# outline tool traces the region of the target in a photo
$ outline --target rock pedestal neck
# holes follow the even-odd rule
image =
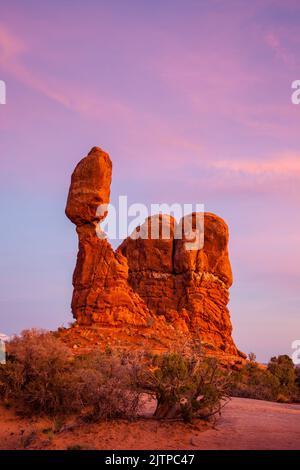
[[[64,336],[78,343],[74,347],[82,346],[82,339],[98,345],[138,348],[162,351],[188,340],[195,340],[212,353],[232,357],[243,357],[232,340],[230,316],[227,307],[232,276],[228,252],[228,227],[222,219],[211,213],[204,213],[204,246],[200,249],[189,250],[183,230],[184,224],[178,225],[171,216],[159,215],[149,217],[142,226],[137,228],[134,237],[128,237],[115,252],[100,230],[100,223],[106,217],[110,196],[112,165],[109,155],[98,147],[94,147],[77,165],[72,175],[66,208],[66,215],[76,226],[79,242],[76,267],[73,276],[73,286],[72,311],[77,323]],[[188,217],[195,229],[197,214],[193,213]],[[151,228],[155,223],[158,228],[158,236],[154,237]],[[146,230],[148,234],[147,240],[140,235]],[[182,237],[177,236],[182,229]]]

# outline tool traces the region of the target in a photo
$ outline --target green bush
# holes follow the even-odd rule
[[[296,392],[296,376],[295,367],[290,357],[286,355],[281,355],[277,357],[272,357],[268,365],[268,371],[278,380],[280,387],[280,391],[281,395],[285,395],[288,397],[293,397]]]
[[[227,388],[228,384],[227,378],[215,359],[196,356],[188,356],[178,353],[168,353],[155,358],[151,368],[144,371],[139,379],[139,384],[143,391],[150,394],[156,398],[157,402],[156,410],[154,416],[159,419],[183,419],[186,421],[191,421],[193,417],[207,418],[214,415],[219,412],[228,398]]]
[[[231,387],[230,392],[232,396],[236,396],[244,398],[250,398],[263,400],[276,401],[279,388],[279,382],[269,371],[262,369],[256,364],[249,363],[239,371],[235,371],[232,375]]]
[[[250,398],[273,401],[285,402],[296,401],[299,397],[299,392],[297,389],[296,374],[296,370],[292,361],[289,356],[283,355],[271,358],[267,367],[263,368],[253,361],[248,363],[241,369],[233,373],[231,383],[230,392],[232,396],[237,396],[246,398]]]

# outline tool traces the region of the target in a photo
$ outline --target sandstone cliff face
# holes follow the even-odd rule
[[[159,215],[148,218],[142,226],[136,229],[135,239],[128,237],[121,245],[118,250],[114,251],[108,241],[99,234],[99,224],[106,216],[105,205],[109,203],[112,166],[109,155],[95,146],[87,156],[79,162],[73,173],[66,208],[66,215],[75,224],[79,240],[79,248],[73,282],[72,312],[77,321],[77,325],[85,336],[110,336],[125,344],[131,336],[130,342],[145,348],[155,349],[154,342],[163,342],[166,347],[191,338],[199,340],[210,349],[221,351],[237,357],[238,353],[231,336],[231,324],[227,305],[229,298],[228,290],[232,283],[232,276],[228,253],[228,228],[224,221],[215,215],[207,212],[204,216],[204,248],[193,250],[188,249],[190,242],[183,233],[182,239],[178,239],[178,232],[183,229],[171,216]],[[196,213],[189,218],[193,230],[196,226]],[[159,234],[158,238],[151,235],[153,227],[158,227]],[[147,240],[140,237],[145,231],[149,232]],[[97,210],[100,204],[104,205],[101,211]]]

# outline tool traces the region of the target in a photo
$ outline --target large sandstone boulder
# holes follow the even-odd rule
[[[93,147],[86,157],[81,160],[77,165],[71,177],[71,183],[68,196],[66,208],[66,215],[72,222],[78,226],[88,223],[98,222],[105,217],[105,214],[97,214],[97,210],[100,205],[108,204],[110,199],[110,189],[112,174],[112,163],[108,154],[98,147]]]

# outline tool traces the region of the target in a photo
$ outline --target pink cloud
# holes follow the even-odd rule
[[[24,43],[15,36],[10,33],[7,28],[0,24],[0,57],[1,65],[5,66],[5,64],[8,64],[14,61],[18,55],[26,50]]]
[[[266,43],[280,60],[282,60],[286,65],[295,66],[296,64],[295,58],[293,54],[286,48],[282,45],[282,41],[279,37],[279,35],[273,32],[269,32],[265,37],[265,41]]]
[[[37,91],[42,93],[49,98],[62,104],[67,106],[67,100],[63,95],[50,87],[47,82],[37,77],[28,69],[22,64],[22,56],[28,52],[28,49],[22,40],[0,24],[0,63],[4,71],[12,76],[25,85],[36,90]]]
[[[192,198],[198,197],[200,187],[202,196],[206,202],[222,195],[231,199],[236,202],[243,195],[256,198],[258,197],[272,199],[274,204],[279,201],[287,203],[291,208],[300,203],[300,154],[289,152],[284,152],[260,156],[254,154],[252,158],[242,155],[238,158],[214,159],[208,160],[199,157],[192,165],[186,190],[188,191]]]
[[[130,118],[131,111],[129,107],[123,103],[110,97],[85,89],[79,85],[77,85],[75,79],[73,83],[55,80],[50,76],[41,76],[38,72],[34,72],[25,66],[22,59],[25,54],[29,54],[29,49],[21,39],[6,28],[0,25],[0,64],[5,71],[26,86],[54,101],[68,109],[79,113],[86,117],[92,118],[113,119],[120,117],[127,120]]]
[[[264,159],[258,160],[257,158],[234,160],[227,160],[215,161],[211,166],[216,169],[228,171],[235,173],[243,173],[255,176],[266,175],[277,177],[287,176],[300,178],[300,154],[286,154],[276,156],[269,159]]]

